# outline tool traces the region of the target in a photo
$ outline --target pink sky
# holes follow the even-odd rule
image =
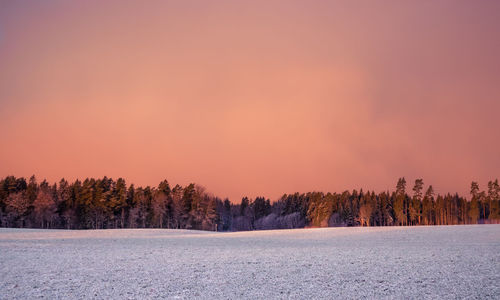
[[[108,176],[141,185],[157,185],[164,177],[174,184],[199,183],[216,195],[238,201],[245,195],[252,197],[261,195],[275,199],[285,193],[319,190],[336,192],[361,188],[379,191],[393,189],[399,177],[405,176],[410,186],[415,178],[422,178],[439,192],[458,192],[467,196],[471,180],[478,180],[484,189],[488,180],[500,177],[500,1],[275,1],[201,1],[1,1],[0,6],[0,176],[12,175],[29,177],[32,173],[53,182],[63,177],[67,179]]]

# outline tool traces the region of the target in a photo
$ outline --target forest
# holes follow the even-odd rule
[[[454,194],[436,195],[431,184],[425,190],[423,179],[416,179],[410,190],[405,179],[400,177],[393,192],[386,191],[379,193],[357,190],[334,193],[315,192],[287,194],[272,202],[264,197],[243,198],[237,203],[211,195],[201,185],[191,184],[184,186],[176,185],[172,188],[166,179],[156,187],[137,187],[133,184],[127,185],[123,178],[115,180],[105,177],[99,179],[89,178],[83,181],[77,180],[71,183],[62,178],[59,183],[50,184],[45,180],[39,183],[34,175],[29,180],[8,176],[0,180],[0,227],[78,229],[137,228],[157,228],[192,229],[218,231],[234,231],[315,227],[360,226],[402,226],[500,223],[500,189],[498,180],[489,181],[485,191],[481,190],[477,182],[472,182],[470,188],[470,199]]]

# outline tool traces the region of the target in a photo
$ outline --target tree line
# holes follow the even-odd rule
[[[163,228],[229,231],[345,226],[398,226],[500,223],[500,189],[498,180],[489,181],[485,191],[481,191],[477,182],[471,182],[470,200],[457,194],[435,195],[433,187],[429,186],[424,190],[424,181],[418,178],[409,191],[404,177],[399,179],[395,190],[378,193],[353,190],[340,193],[329,193],[317,192],[286,194],[274,202],[261,196],[251,199],[244,197],[240,203],[231,203],[228,198],[223,200],[206,192],[204,188],[195,184],[184,186],[176,185],[172,188],[166,179],[156,187],[127,185],[124,179],[115,180],[105,177],[99,179],[89,178],[83,181],[77,180],[71,183],[62,178],[59,183],[50,184],[45,180],[39,183],[34,175],[29,180],[8,176],[0,180],[0,227],[87,229],[122,228]]]

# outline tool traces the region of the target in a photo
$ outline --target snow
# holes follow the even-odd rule
[[[500,225],[471,225],[465,226],[346,228],[303,229],[225,233],[154,229],[75,231],[55,230],[0,229],[0,299],[66,298],[79,299],[132,299],[167,298],[191,299],[224,298],[284,298],[289,299],[330,298],[500,298]]]

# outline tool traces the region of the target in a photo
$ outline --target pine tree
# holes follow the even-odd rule
[[[435,218],[433,213],[434,207],[434,190],[432,185],[430,185],[427,190],[423,199],[422,204],[422,213],[424,220],[424,224],[427,225],[435,225]]]
[[[404,177],[399,179],[397,184],[396,187],[396,192],[394,196],[394,211],[397,219],[401,226],[402,225],[406,225],[407,223],[406,208],[406,181]]]
[[[489,214],[488,219],[491,220],[499,220],[500,218],[500,187],[498,182],[498,178],[494,181],[490,181],[488,184],[488,196]]]
[[[415,182],[413,189],[414,193],[413,197],[410,203],[410,218],[413,224],[414,225],[422,223],[421,222],[422,210],[421,203],[422,205],[422,200],[423,180],[421,179],[416,179]]]

